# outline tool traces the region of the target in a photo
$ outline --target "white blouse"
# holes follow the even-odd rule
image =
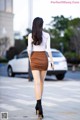
[[[33,51],[46,51],[46,49],[49,53],[50,49],[50,35],[46,32],[42,32],[42,43],[40,45],[36,45],[32,44],[33,39],[32,38],[32,34],[31,32],[28,36],[28,49],[27,47],[28,53],[31,53]]]

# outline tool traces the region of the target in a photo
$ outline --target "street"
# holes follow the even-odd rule
[[[80,120],[80,81],[71,80],[69,81],[45,81],[44,86],[44,90],[42,102],[43,106],[44,116],[44,120]],[[28,82],[28,81],[27,77],[26,79],[22,78],[18,78],[0,77],[0,113],[3,112],[8,112],[8,116],[9,120],[39,120],[37,116],[36,117],[35,108],[35,104],[36,104],[34,92],[34,82]],[[2,117],[2,114],[0,114],[0,117]]]
[[[50,76],[47,75],[45,81],[44,87],[43,102],[42,101],[44,112],[44,120],[80,120],[80,71],[68,71],[65,76],[64,80],[62,81],[57,81],[56,77],[54,75]],[[0,65],[0,118],[2,118],[2,112],[7,113],[8,113],[8,116],[9,120],[39,120],[35,112],[35,104],[36,104],[34,92],[34,83],[33,81],[31,82],[28,81],[28,75],[16,75],[13,79],[11,76],[11,78],[7,76],[7,67],[5,63],[4,65]]]

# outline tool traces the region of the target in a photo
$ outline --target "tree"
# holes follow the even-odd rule
[[[59,48],[60,36],[60,32],[56,29],[50,29],[48,30],[51,36],[51,49],[52,47]]]
[[[64,44],[66,49],[66,45],[64,39],[64,32],[68,27],[69,19],[64,17],[62,14],[59,18],[59,16],[52,17],[53,20],[50,22],[50,25],[53,27],[49,29],[49,31],[51,35],[51,47],[56,47],[57,49],[61,49],[61,45],[60,47],[61,43],[63,46]]]
[[[63,15],[59,16],[61,17],[57,16],[51,18],[53,19],[50,24],[56,29],[60,31],[61,33],[63,31],[68,27],[69,19],[64,17]]]
[[[70,52],[71,50],[71,52],[75,51],[76,54],[80,55],[80,18],[76,18],[72,19],[71,17],[67,18],[65,18],[62,14],[61,16],[56,16],[51,18],[53,19],[50,23],[50,24],[52,27],[47,30],[50,32],[51,36],[51,47],[57,47],[59,50],[60,46],[60,43],[62,43],[64,47],[64,52],[67,52],[65,51]]]
[[[68,42],[69,46],[69,50],[76,52],[77,55],[80,55],[80,43],[79,45],[80,41],[80,18],[74,18],[76,19],[72,19],[69,21],[69,25],[65,32],[64,37]]]

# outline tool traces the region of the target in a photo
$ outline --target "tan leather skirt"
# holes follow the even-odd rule
[[[47,70],[48,66],[48,58],[45,51],[34,51],[33,53],[32,51],[31,57],[31,61],[30,65],[32,70]]]

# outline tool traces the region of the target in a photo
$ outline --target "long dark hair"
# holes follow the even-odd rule
[[[31,42],[35,45],[40,45],[42,41],[42,33],[43,23],[43,19],[39,17],[37,17],[33,20],[32,31],[32,36],[33,42]]]

